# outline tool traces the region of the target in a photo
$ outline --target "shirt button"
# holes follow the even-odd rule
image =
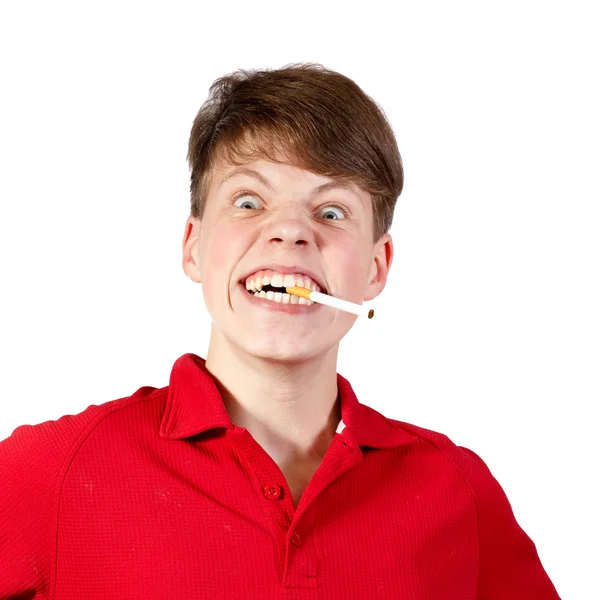
[[[272,484],[264,487],[263,491],[266,498],[274,500],[280,497],[282,492],[281,486],[277,485],[272,485]]]
[[[296,531],[292,534],[291,541],[291,543],[295,545],[296,546],[300,546],[301,542],[301,538],[300,534]]]

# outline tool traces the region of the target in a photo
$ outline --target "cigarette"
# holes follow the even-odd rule
[[[301,287],[297,286],[285,288],[287,293],[298,296],[335,308],[361,316],[367,316],[370,320],[374,314],[374,310],[363,306],[325,294]]]

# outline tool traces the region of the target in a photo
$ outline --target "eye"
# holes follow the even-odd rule
[[[255,196],[253,194],[246,192],[241,192],[240,194],[236,195],[234,203],[234,205],[239,207],[242,208],[244,204],[246,204],[251,203],[249,199],[253,199],[258,203]],[[240,205],[237,203],[241,200],[243,200]]]
[[[347,217],[347,212],[345,208],[341,205],[333,203],[326,206],[327,209],[335,208],[342,214],[341,218],[344,219]],[[324,214],[330,213],[335,215],[335,213],[330,210],[326,210],[328,211],[324,211]],[[334,215],[334,219],[339,220],[340,218],[341,217],[335,216]],[[330,217],[329,220],[333,220]]]
[[[259,202],[256,195],[254,193],[247,191],[241,191],[234,196],[234,206],[241,208],[248,209],[252,208],[252,204],[255,204],[255,208],[258,208]],[[324,211],[324,215],[330,213],[334,217],[323,217],[328,220],[335,220],[346,219],[349,214],[345,207],[336,203],[330,203],[325,206],[328,210]],[[339,216],[335,211],[342,213]]]

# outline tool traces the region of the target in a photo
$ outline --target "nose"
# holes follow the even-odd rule
[[[307,245],[314,240],[314,234],[311,228],[309,219],[295,210],[290,209],[285,211],[280,211],[275,215],[265,227],[264,234],[270,242],[276,242],[291,245]]]

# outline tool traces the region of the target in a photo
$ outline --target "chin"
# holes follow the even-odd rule
[[[277,344],[260,342],[256,342],[247,344],[238,342],[238,345],[243,352],[258,359],[275,362],[288,363],[297,363],[312,359],[316,357],[315,348],[311,348],[307,345],[298,343],[287,343]]]
[[[287,348],[270,346],[258,349],[253,354],[258,358],[276,362],[289,363],[302,362],[311,358],[311,353],[307,352],[304,350],[296,348]]]

